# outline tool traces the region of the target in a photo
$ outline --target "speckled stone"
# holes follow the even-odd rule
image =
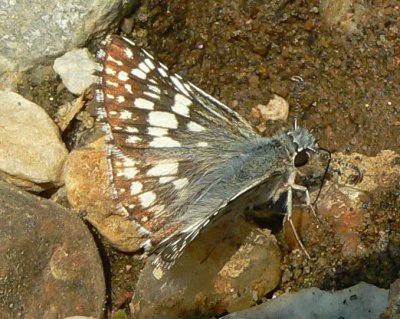
[[[346,258],[361,258],[373,252],[378,253],[387,251],[389,242],[384,233],[378,235],[382,237],[374,246],[370,247],[362,239],[365,235],[364,226],[371,223],[365,205],[374,195],[384,189],[395,188],[400,178],[400,166],[394,162],[399,156],[396,152],[389,150],[381,151],[376,157],[370,157],[360,154],[345,155],[340,153],[333,155],[334,161],[332,167],[341,172],[339,176],[335,176],[325,183],[317,202],[318,215],[326,222],[321,223],[320,228],[328,227],[340,244],[340,256]],[[316,235],[312,224],[316,222],[310,211],[306,208],[297,210],[294,219],[302,217],[302,233],[306,241]],[[363,180],[354,185],[351,178],[357,173],[345,163],[354,165],[364,172]],[[292,248],[296,246],[296,242],[288,225],[285,226],[286,240]],[[315,198],[319,190],[312,192],[311,197]]]
[[[64,177],[68,200],[69,202],[76,211],[84,211],[86,214],[85,219],[98,229],[98,231],[116,248],[125,252],[134,252],[140,249],[141,243],[145,240],[134,226],[126,217],[119,214],[115,201],[112,197],[109,178],[105,147],[103,139],[99,139],[86,147],[75,150],[69,154],[64,167]]]
[[[122,12],[131,8],[132,4],[122,0],[102,1],[67,1],[63,0],[51,1],[37,0],[34,4],[34,10],[32,2],[26,0],[1,2],[0,28],[2,31],[0,51],[0,88],[16,88],[16,84],[22,73],[39,64],[50,63],[51,59],[62,54],[69,49],[82,46],[95,34],[103,32],[111,25],[116,23],[123,16]]]
[[[0,260],[0,317],[5,319],[12,318],[64,318],[69,316],[82,315],[92,316],[99,319],[102,315],[105,296],[105,284],[102,266],[98,251],[90,232],[85,225],[76,215],[64,208],[48,200],[31,195],[7,183],[0,182]]]
[[[150,259],[141,273],[130,308],[135,317],[142,318],[181,318],[195,316],[199,318],[208,318],[215,315],[247,308],[256,303],[261,298],[276,287],[279,282],[281,272],[280,265],[281,255],[275,237],[267,231],[263,232],[257,226],[240,218],[234,222],[228,217],[225,218],[200,235],[190,244],[174,266],[169,270],[161,272],[152,265]]]

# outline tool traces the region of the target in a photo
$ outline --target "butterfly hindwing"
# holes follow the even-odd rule
[[[125,38],[113,36],[106,40],[105,46],[98,54],[102,68],[97,74],[101,81],[95,92],[97,100],[100,104],[98,118],[103,124],[108,142],[108,153],[111,179],[115,198],[122,208],[123,212],[141,226],[144,233],[151,237],[147,243],[151,247],[159,243],[164,260],[173,260],[180,255],[185,246],[205,227],[212,222],[231,200],[244,193],[267,178],[269,173],[261,171],[257,178],[248,180],[244,179],[235,187],[226,188],[229,183],[235,183],[236,176],[235,167],[226,167],[227,163],[232,166],[236,163],[234,158],[240,158],[243,147],[251,140],[257,140],[258,136],[239,115],[189,82],[185,81],[178,75],[170,75],[167,68],[156,60],[148,53]]]

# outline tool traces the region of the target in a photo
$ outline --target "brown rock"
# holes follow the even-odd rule
[[[400,279],[398,279],[390,285],[389,295],[388,306],[384,313],[380,316],[380,319],[399,319],[400,317]]]
[[[74,214],[62,207],[48,200],[36,197],[20,190],[10,184],[0,182],[0,260],[0,317],[5,319],[10,318],[63,318],[75,315],[86,315],[98,318],[102,316],[105,297],[105,285],[102,264],[96,246],[90,233],[82,221]]]
[[[86,147],[74,151],[69,155],[65,165],[64,176],[68,199],[70,203],[76,210],[86,212],[85,218],[98,229],[101,234],[114,246],[121,251],[130,252],[136,251],[140,249],[140,245],[143,240],[137,230],[127,218],[117,213],[116,204],[111,195],[111,191],[108,173],[108,165],[104,145],[104,140],[100,139]]]
[[[395,187],[400,179],[400,166],[395,164],[396,159],[400,156],[393,151],[388,150],[384,150],[374,157],[370,157],[359,154],[345,155],[339,153],[333,155],[333,160],[332,167],[341,172],[340,176],[334,177],[325,183],[317,203],[318,213],[322,220],[327,221],[330,229],[335,235],[342,245],[341,255],[345,257],[363,257],[367,252],[366,248],[362,240],[362,233],[363,225],[368,223],[367,216],[365,216],[362,206],[373,193],[386,188]],[[306,240],[308,236],[313,236],[316,230],[310,224],[316,220],[308,209],[298,209],[294,216],[295,224],[297,219],[299,224],[302,223],[300,232]],[[355,185],[351,182],[356,172],[345,163],[349,163],[364,171],[363,180]],[[298,247],[287,222],[285,226],[286,242],[292,247]],[[315,198],[319,190],[317,190],[311,193],[311,198]],[[375,247],[380,250],[384,251],[388,247]]]
[[[247,308],[276,287],[280,279],[280,252],[274,236],[262,231],[242,218],[232,223],[228,216],[197,237],[187,248],[182,256],[172,268],[163,272],[151,265],[151,260],[147,263],[140,276],[131,305],[131,310],[137,318],[178,318],[195,316],[200,318]]]

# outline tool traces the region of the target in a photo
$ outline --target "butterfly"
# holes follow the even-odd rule
[[[101,123],[106,136],[109,177],[114,199],[118,208],[117,213],[127,217],[145,239],[143,248],[147,251],[156,253],[155,266],[168,270],[183,252],[186,246],[203,230],[227,212],[237,214],[251,203],[276,202],[282,194],[287,193],[287,217],[297,237],[291,218],[292,210],[292,195],[294,190],[306,193],[307,204],[311,204],[306,187],[294,183],[298,167],[305,165],[311,156],[318,151],[317,141],[309,131],[296,125],[293,129],[270,137],[262,137],[237,113],[180,76],[169,72],[167,67],[154,59],[152,55],[126,38],[114,35],[107,38],[98,52],[99,66],[97,73],[99,82],[95,89],[95,97],[98,104],[98,119]],[[234,211],[228,210],[233,204],[240,208]]]

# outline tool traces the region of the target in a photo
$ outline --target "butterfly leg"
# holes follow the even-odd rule
[[[295,184],[290,185],[290,187],[294,190],[296,190],[304,193],[306,198],[306,205],[311,211],[318,222],[320,222],[320,220],[315,210],[313,205],[311,204],[311,200],[310,195],[308,190],[306,186]]]
[[[302,241],[299,235],[298,234],[293,222],[292,216],[293,210],[293,189],[300,190],[296,187],[302,185],[291,184],[293,185],[288,185],[287,198],[287,215],[286,219],[289,223],[292,229],[294,235],[301,248],[309,260],[311,258]],[[308,194],[308,189],[307,192]]]

